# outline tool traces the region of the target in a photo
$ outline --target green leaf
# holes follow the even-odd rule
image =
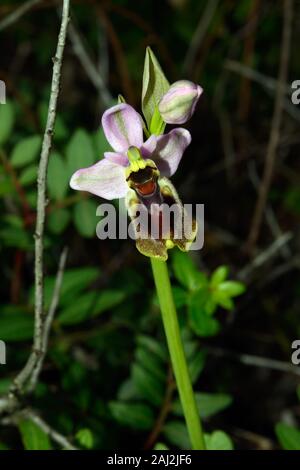
[[[193,331],[198,335],[203,337],[212,336],[216,335],[219,330],[219,323],[216,319],[212,317],[207,313],[206,308],[209,300],[207,292],[200,290],[201,291],[194,292],[192,296],[188,307],[188,311],[191,324]]]
[[[119,401],[132,401],[137,399],[140,398],[139,393],[137,389],[135,384],[131,378],[129,378],[122,383],[118,391],[117,397]]]
[[[11,179],[4,171],[3,167],[1,165],[0,168],[0,197],[5,195],[8,194],[14,194],[15,192],[15,188]]]
[[[138,363],[146,370],[152,375],[156,377],[156,378],[164,383],[166,380],[165,364],[154,354],[149,353],[149,352],[146,348],[138,347],[136,351],[135,358]]]
[[[296,214],[300,214],[300,192],[299,187],[298,185],[294,187],[290,185],[289,186],[284,196],[283,201],[284,206],[290,211],[296,213]]]
[[[72,303],[62,310],[58,318],[59,322],[63,325],[71,325],[80,323],[84,321],[88,318],[94,317],[104,312],[113,308],[122,302],[126,296],[125,291],[117,290],[110,290],[99,292],[95,291],[89,292],[76,299],[76,297]]]
[[[37,166],[36,164],[32,164],[24,169],[20,174],[20,176],[19,181],[22,186],[28,186],[36,182],[37,178]]]
[[[0,395],[6,394],[9,390],[10,386],[12,385],[12,381],[10,379],[6,378],[2,379],[0,379]]]
[[[227,295],[219,292],[217,292],[213,294],[213,297],[216,303],[220,306],[229,311],[233,310],[234,306],[234,304],[233,300],[229,297],[225,296]]]
[[[195,383],[199,377],[204,367],[205,363],[206,356],[204,352],[201,350],[196,352],[188,362],[188,366],[192,382],[193,383]]]
[[[193,330],[198,336],[203,337],[207,337],[214,336],[219,333],[220,327],[219,322],[214,318],[210,317],[203,313],[201,313],[195,318],[191,317],[192,319],[192,326]]]
[[[9,137],[13,128],[14,123],[15,119],[15,114],[13,104],[9,101],[8,101],[4,104],[0,105],[0,146],[4,144]]]
[[[178,447],[181,449],[191,449],[190,445],[191,446],[187,430],[185,424],[181,421],[176,420],[172,420],[165,424],[163,428],[163,434],[165,438],[169,441],[169,443]]]
[[[178,250],[173,251],[172,261],[174,273],[176,278],[183,286],[192,291],[198,289],[207,285],[207,279],[205,275],[197,270],[191,258],[188,254]]]
[[[74,172],[81,168],[90,166],[94,163],[96,159],[96,155],[91,137],[89,135],[85,130],[81,129],[77,129],[73,135],[66,149],[68,178],[70,178]]]
[[[15,342],[28,340],[32,338],[33,334],[33,327],[34,323],[33,316],[26,314],[17,313],[15,314],[5,314],[1,313],[0,320],[0,330],[1,340],[8,342]]]
[[[9,450],[11,450],[7,445],[2,442],[0,442],[0,451]]]
[[[192,324],[194,332],[201,337],[207,337],[214,336],[219,333],[220,327],[219,322],[214,318],[208,316],[204,314],[202,314],[197,317],[197,322],[193,322]]]
[[[216,430],[211,434],[205,434],[205,439],[207,450],[232,450],[234,449],[232,440],[231,439],[225,432],[220,430]]]
[[[216,414],[229,407],[232,403],[232,397],[227,394],[221,394],[215,393],[217,394],[203,393],[195,393],[195,397],[197,405],[198,410],[200,415],[202,419],[208,418]],[[175,400],[173,407],[173,412],[181,417],[183,414],[181,404],[179,400]]]
[[[32,236],[22,227],[15,227],[7,225],[7,226],[0,230],[0,237],[4,242],[6,246],[14,247],[22,249],[29,251],[33,249],[34,245]]]
[[[123,302],[127,295],[126,291],[119,289],[107,289],[97,293],[97,299],[94,306],[92,315],[94,317],[108,310],[112,309]]]
[[[165,76],[152,50],[147,46],[145,58],[143,77],[142,96],[142,110],[149,128],[150,129],[152,118],[161,98],[168,90],[170,86],[168,81]]]
[[[97,297],[97,293],[94,291],[84,294],[78,298],[70,305],[63,309],[58,316],[58,320],[61,325],[71,325],[80,323],[84,321],[89,317],[91,317],[92,313]]]
[[[87,449],[92,449],[94,445],[94,440],[92,431],[90,429],[84,428],[85,429],[81,429],[77,432],[75,437],[81,446]]]
[[[29,419],[25,419],[27,420],[22,420],[19,424],[19,429],[24,447],[27,450],[50,450],[52,449],[50,441],[48,435],[39,427],[35,423]]]
[[[61,234],[66,228],[71,218],[71,214],[70,213],[67,209],[63,208],[58,208],[50,213],[48,216],[47,220],[49,229],[52,233],[57,234]]]
[[[62,284],[60,292],[60,305],[64,306],[69,305],[74,303],[74,298],[78,295],[100,276],[100,270],[95,267],[82,267],[80,268],[75,268],[67,270],[64,272]],[[45,308],[49,307],[52,296],[56,278],[56,276],[47,276],[45,279],[44,289],[45,301]],[[34,286],[32,286],[30,290],[29,295],[31,306],[34,302]]]
[[[76,227],[78,231],[83,237],[90,238],[96,236],[96,226],[98,221],[96,217],[97,204],[93,201],[87,199],[77,202],[74,208],[74,222]]]
[[[50,153],[49,161],[47,179],[47,184],[48,190],[50,197],[56,200],[62,200],[66,194],[68,190],[69,184],[69,179],[67,167],[65,162],[62,156],[55,152]]]
[[[227,266],[220,266],[214,271],[211,277],[210,284],[211,288],[215,288],[221,283],[228,277],[228,272],[229,270]]]
[[[284,423],[277,423],[275,429],[276,434],[279,441],[282,447],[286,450],[300,450],[300,430],[297,429]]]
[[[244,284],[240,282],[236,281],[226,281],[219,284],[217,291],[220,293],[224,294],[229,297],[233,297],[238,296],[244,293],[246,289]]]
[[[178,286],[173,286],[175,287],[172,287],[173,296],[176,308],[179,308],[185,305],[187,305],[188,301],[188,292],[182,288]]]
[[[113,416],[120,424],[125,425],[131,427],[135,429],[143,430],[147,430],[151,429],[154,423],[154,417],[152,409],[148,406],[144,404],[134,403],[124,403],[115,401],[109,402],[109,408]]]
[[[155,406],[159,407],[162,402],[164,394],[164,384],[154,376],[142,367],[136,363],[132,367],[132,378],[135,385],[141,397],[147,400]]]
[[[31,208],[36,209],[37,203],[37,191],[35,187],[33,190],[27,192],[27,200]]]
[[[157,355],[162,361],[166,361],[168,357],[166,349],[156,340],[155,339],[145,335],[138,335],[137,338],[137,344],[147,349],[148,349],[149,353]]]
[[[41,144],[42,140],[39,135],[33,135],[35,136],[28,137],[20,141],[13,149],[11,159],[11,163],[15,168],[19,168],[24,166],[32,162],[37,158],[41,148]]]
[[[75,295],[79,295],[83,290],[90,286],[92,282],[98,279],[100,275],[100,271],[99,268],[93,267],[81,267],[70,269],[65,271],[61,288],[60,295],[60,304],[63,305],[70,304],[70,302],[74,300]],[[55,282],[56,276],[46,277],[45,284],[45,303],[49,306],[52,295]]]
[[[156,451],[160,451],[169,450],[169,448],[163,443],[159,442],[155,444],[154,449]]]

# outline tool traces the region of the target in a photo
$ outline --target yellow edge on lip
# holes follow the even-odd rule
[[[155,163],[151,160],[150,159],[144,160],[142,157],[141,159],[133,161],[131,161],[129,166],[126,169],[126,179],[129,177],[132,172],[137,172],[140,170],[144,169],[148,166],[149,166],[156,169],[156,167]]]

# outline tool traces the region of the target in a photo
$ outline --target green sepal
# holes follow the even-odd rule
[[[146,120],[149,129],[150,129],[152,118],[154,114],[156,108],[163,95],[167,92],[170,86],[169,83],[164,74],[159,63],[150,47],[147,47],[146,52],[145,59],[143,76],[142,97],[142,110]]]
[[[158,106],[156,106],[151,120],[150,127],[150,134],[160,135],[164,133],[165,128],[166,124],[163,120],[159,111]]]
[[[126,103],[126,101],[124,97],[122,96],[124,95],[119,94],[118,97],[118,104]]]

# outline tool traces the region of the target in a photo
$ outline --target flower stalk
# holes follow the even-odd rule
[[[193,450],[205,450],[205,441],[199,414],[197,408],[192,386],[191,380],[183,347],[179,326],[177,314],[174,302],[168,270],[166,262],[152,257],[151,260],[152,269],[162,316],[163,323],[175,378],[183,411],[185,418],[191,444]]]

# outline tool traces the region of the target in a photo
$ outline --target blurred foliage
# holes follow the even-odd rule
[[[183,61],[207,2],[203,0],[166,0],[158,7],[153,1],[135,2],[118,0],[113,2],[75,2],[71,14],[95,63],[99,60],[101,73],[108,69],[105,81],[114,98],[121,92],[131,104],[140,106],[141,78],[145,47],[150,45],[158,56],[170,81],[188,77],[200,83],[206,91],[190,129],[194,139],[174,180],[184,202],[205,202],[206,244],[200,253],[184,254],[174,249],[169,255],[174,294],[198,406],[205,425],[207,446],[211,449],[260,448],[259,436],[264,435],[276,446],[275,439],[285,449],[300,449],[299,428],[284,423],[283,412],[291,407],[295,423],[299,419],[299,408],[294,407],[295,377],[272,370],[248,367],[226,356],[216,357],[210,351],[218,348],[232,351],[235,360],[243,352],[290,361],[290,343],[299,333],[300,278],[291,270],[283,277],[268,279],[288,260],[271,261],[255,272],[245,295],[245,285],[235,280],[239,271],[249,261],[241,247],[247,237],[256,194],[249,176],[248,162],[253,156],[260,173],[274,100],[258,83],[246,82],[251,99],[245,118],[239,110],[245,99],[241,77],[224,69],[224,59],[244,61],[265,75],[275,78],[277,74],[282,20],[281,2],[261,2],[257,30],[249,28],[252,1],[220,1],[190,70],[182,71]],[[69,255],[45,364],[38,386],[29,402],[48,423],[83,449],[144,448],[189,448],[188,437],[170,368],[158,305],[147,259],[140,256],[131,240],[98,240],[95,235],[98,199],[69,190],[69,179],[74,170],[96,163],[109,148],[99,124],[104,105],[77,59],[69,40],[64,63],[62,88],[47,181],[48,197],[45,249],[45,306],[49,307],[60,253],[66,244],[69,248]],[[0,77],[7,81],[8,103],[0,106],[0,220],[1,280],[0,339],[7,342],[7,366],[0,366],[0,394],[6,393],[16,373],[24,364],[30,351],[33,328],[33,277],[37,166],[48,106],[51,60],[55,49],[58,19],[54,2],[46,2],[1,33],[5,46],[1,57]],[[298,122],[285,115],[279,166],[270,200],[282,230],[298,234],[300,207]],[[0,427],[0,449],[50,449],[58,446],[28,417],[15,426]],[[291,77],[300,78],[297,47],[292,49]],[[223,155],[229,137],[236,164],[227,166]],[[14,10],[20,2],[4,0],[0,7],[1,17]],[[245,55],[248,29],[255,44],[249,62]],[[261,246],[267,246],[273,240],[267,227],[262,233]],[[244,438],[239,429],[251,430],[256,439]],[[295,45],[300,36],[295,30]],[[299,24],[299,6],[295,16]]]

